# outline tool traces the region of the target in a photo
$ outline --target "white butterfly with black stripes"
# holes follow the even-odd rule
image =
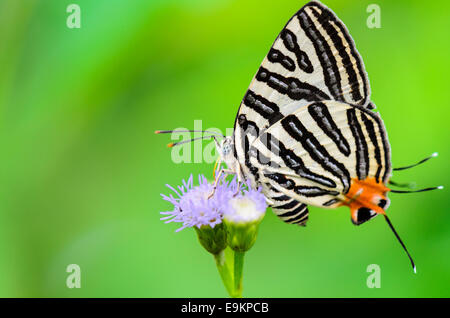
[[[363,62],[345,26],[332,11],[319,2],[313,1],[307,4],[290,19],[277,38],[254,78],[242,102],[236,119],[233,137],[223,140],[221,147],[222,159],[241,181],[249,181],[253,187],[261,186],[276,214],[285,222],[304,225],[308,217],[307,204],[331,208],[344,204],[350,200],[347,195],[358,191],[355,180],[363,180],[381,184],[385,183],[390,173],[390,152],[383,124],[378,115],[369,111],[375,107],[370,100],[370,88]],[[358,212],[358,200],[353,200],[351,208],[354,223],[359,224],[381,213],[388,204],[385,187],[376,192],[376,200],[365,206],[371,211]],[[223,147],[232,144],[235,153],[222,151]]]
[[[220,172],[237,174],[240,181],[250,183],[253,188],[261,187],[273,211],[285,222],[304,226],[308,219],[308,205],[330,208],[346,205],[350,208],[352,222],[357,226],[380,214],[384,216],[408,255],[414,268],[414,262],[386,215],[385,211],[389,205],[388,192],[392,190],[387,187],[392,171],[391,166],[390,147],[383,122],[378,114],[371,111],[375,107],[370,98],[370,87],[364,64],[346,27],[329,8],[316,1],[311,1],[294,15],[280,33],[259,69],[243,99],[235,123],[234,134],[217,144],[220,155],[219,160],[227,165],[228,169]]]
[[[383,215],[409,257],[414,269],[414,262],[384,211],[389,207],[388,191],[401,193],[426,191],[442,187],[424,189],[416,191],[398,191],[387,188],[388,184],[398,185],[390,180],[392,170],[400,170],[416,166],[392,169],[390,148],[384,124],[378,113],[372,111],[375,107],[370,98],[370,87],[364,64],[346,27],[329,8],[317,1],[311,1],[298,11],[288,22],[275,41],[252,81],[243,99],[236,117],[233,137],[226,137],[219,143],[211,132],[203,138],[214,137],[219,154],[218,164],[225,163],[228,169],[221,169],[220,173],[236,174],[239,180],[255,188],[261,187],[266,198],[275,213],[285,222],[304,226],[308,219],[308,205],[326,208],[349,206],[353,224],[359,225],[379,215]],[[177,145],[196,140],[192,139],[171,145]],[[435,155],[418,162],[422,164]],[[159,131],[156,133],[169,133],[172,131]]]

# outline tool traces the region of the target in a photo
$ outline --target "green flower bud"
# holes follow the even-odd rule
[[[230,200],[230,209],[224,214],[224,218],[223,220],[226,226],[227,232],[227,238],[228,244],[232,250],[243,253],[249,250],[255,243],[260,223],[265,214],[266,207],[266,203],[256,196],[246,195],[248,196],[240,196]],[[256,193],[262,196],[258,191]]]
[[[223,223],[219,223],[212,227],[208,225],[202,225],[199,229],[198,227],[194,227],[197,233],[199,241],[204,248],[209,252],[214,255],[216,255],[223,251],[227,246],[227,234],[226,229]]]

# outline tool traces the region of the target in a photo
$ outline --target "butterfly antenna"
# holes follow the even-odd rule
[[[415,182],[403,183],[398,183],[392,180],[390,180],[387,182],[391,185],[401,188],[407,188],[412,189],[416,188],[416,184]]]
[[[168,144],[168,147],[171,148],[184,144],[192,142],[198,140],[203,140],[209,138],[215,138],[215,136],[203,136],[205,137],[200,137],[187,140],[182,141],[180,142],[172,143]]]
[[[385,219],[387,222],[392,231],[395,235],[397,239],[403,248],[409,258],[410,261],[413,268],[414,273],[417,273],[415,264],[412,258],[405,245],[396,231],[387,215],[384,215]]]
[[[426,189],[414,190],[409,190],[405,191],[399,190],[389,190],[393,193],[398,193],[402,194],[407,193],[412,193],[425,192],[435,190],[440,190],[444,188],[443,186],[436,186],[438,187],[424,188]]]
[[[415,167],[424,163],[432,158],[437,157],[438,155],[437,151],[430,156],[424,159],[423,159],[417,163],[412,165],[398,168],[394,168],[393,170],[395,171],[399,171],[409,169]]]
[[[213,135],[219,136],[225,138],[226,136],[220,133],[215,132],[206,130],[205,131],[199,130],[158,130],[154,132],[156,133],[154,134],[162,134],[181,133],[207,133]]]

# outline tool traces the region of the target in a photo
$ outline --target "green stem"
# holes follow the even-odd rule
[[[228,247],[220,253],[214,255],[216,262],[217,267],[223,283],[230,297],[235,298],[242,298],[242,292],[243,272],[244,258],[245,252],[241,252],[233,251]]]
[[[234,295],[231,297],[238,298],[242,298],[242,292],[243,272],[244,258],[245,252],[241,252],[235,251],[234,254]]]
[[[214,255],[216,262],[217,267],[223,283],[228,293],[232,298],[234,293],[233,278],[233,272],[231,268],[230,270],[230,261],[226,261],[230,259],[230,251],[232,254],[232,251],[227,248],[227,249],[222,251],[219,253]]]

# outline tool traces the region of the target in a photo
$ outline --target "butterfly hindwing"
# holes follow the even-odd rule
[[[377,183],[384,184],[388,180],[391,171],[390,160],[390,149],[387,139],[384,125],[378,114],[359,106],[333,101],[323,101],[310,104],[299,109],[268,128],[253,143],[249,152],[249,162],[259,171],[256,180],[263,186],[266,196],[270,197],[269,186],[289,197],[305,204],[330,208],[338,206],[345,198],[355,180],[365,180],[372,177]]]
[[[283,221],[289,224],[293,224],[301,226],[306,226],[307,220],[308,222],[309,213],[307,205],[293,199],[290,199],[290,201],[283,205],[279,206],[273,206],[272,209],[275,214]]]
[[[265,195],[268,199],[268,201],[271,206],[274,213],[283,221],[290,224],[294,224],[302,226],[306,226],[308,219],[309,212],[306,205],[286,195],[272,187],[270,184],[266,184],[265,188]]]

